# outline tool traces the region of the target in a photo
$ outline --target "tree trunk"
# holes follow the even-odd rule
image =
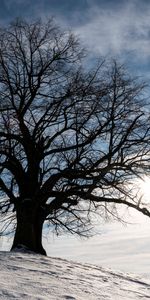
[[[17,212],[17,225],[13,243],[11,250],[13,250],[16,248],[24,247],[28,250],[33,251],[39,254],[46,255],[46,252],[42,245],[42,231],[44,220],[40,215],[40,214],[34,211],[29,207],[24,209],[22,206]]]

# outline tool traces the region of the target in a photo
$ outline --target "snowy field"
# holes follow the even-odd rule
[[[57,258],[44,257],[39,255],[19,253],[20,252],[0,252],[0,300],[10,299],[11,300],[16,299],[20,300],[23,299],[50,300],[48,299],[59,300],[63,299],[70,300],[110,300],[108,299],[115,300],[142,300],[150,299],[150,278],[128,274],[111,270],[88,264],[81,264]]]
[[[142,275],[146,275],[150,276],[150,219],[140,214],[133,211],[132,215],[128,218],[129,224],[125,226],[118,222],[114,223],[103,224],[97,228],[99,228],[99,234],[87,240],[82,240],[78,239],[74,236],[64,235],[58,237],[44,234],[43,243],[49,257],[57,257],[82,263],[88,263],[101,266],[105,268],[110,268],[114,270],[118,270],[124,272],[134,273]],[[0,239],[0,251],[9,251],[12,244],[12,238],[4,237]]]
[[[110,300],[133,300],[145,300],[150,299],[150,220],[137,214],[135,218],[133,214],[130,220],[132,224],[124,227],[119,223],[104,224],[101,228],[100,234],[86,241],[81,241],[69,236],[63,236],[58,238],[50,236],[43,239],[44,246],[49,257],[46,257],[30,254],[7,252],[1,250],[9,250],[11,246],[12,240],[7,238],[0,239],[0,300],[10,299],[11,300],[17,299],[56,300],[66,299],[79,300]]]

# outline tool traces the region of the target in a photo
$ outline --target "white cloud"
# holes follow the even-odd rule
[[[145,4],[141,10],[138,1],[130,1],[122,6],[115,10],[114,7],[107,8],[103,9],[98,6],[92,6],[88,13],[88,17],[86,23],[82,25],[75,28],[75,32],[79,35],[86,45],[88,45],[92,50],[101,55],[111,55],[111,56],[127,54],[132,55],[142,61],[144,61],[150,58],[150,3]]]
[[[56,256],[69,259],[76,261],[82,262],[91,263],[105,267],[109,267],[120,270],[128,272],[143,273],[149,273],[149,266],[148,262],[150,258],[149,247],[150,249],[149,228],[150,221],[148,218],[133,210],[130,210],[130,218],[128,218],[128,222],[129,222],[128,226],[124,226],[120,223],[110,223],[99,226],[100,234],[93,237],[88,240],[78,240],[73,237],[63,236],[52,240],[52,237],[44,242],[48,255],[57,257]]]

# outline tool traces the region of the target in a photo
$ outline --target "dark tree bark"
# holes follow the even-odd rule
[[[13,250],[20,247],[24,247],[29,250],[39,254],[46,255],[46,252],[42,245],[42,232],[44,220],[44,216],[42,214],[42,209],[41,211],[38,209],[34,208],[32,202],[28,199],[23,199],[25,200],[20,203],[24,205],[22,205],[17,208],[17,217],[16,215],[17,221],[17,225],[14,238],[13,244],[11,250]]]

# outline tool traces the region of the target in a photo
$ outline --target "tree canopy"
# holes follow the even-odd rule
[[[150,121],[148,107],[144,95],[145,85],[130,76],[123,67],[115,61],[108,63],[102,61],[95,67],[87,68],[88,61],[77,38],[71,32],[64,32],[50,19],[46,24],[40,21],[28,22],[21,20],[17,20],[5,28],[0,28],[0,175],[0,191],[1,199],[0,203],[1,219],[6,221],[6,227],[14,221],[15,236],[12,248],[22,244],[34,251],[45,254],[41,242],[43,222],[46,222],[57,231],[64,229],[74,233],[87,235],[92,214],[96,211],[103,219],[107,213],[117,218],[119,203],[134,208],[146,215],[150,216],[148,206],[143,205],[141,196],[134,192],[133,181],[148,173],[150,164]]]

